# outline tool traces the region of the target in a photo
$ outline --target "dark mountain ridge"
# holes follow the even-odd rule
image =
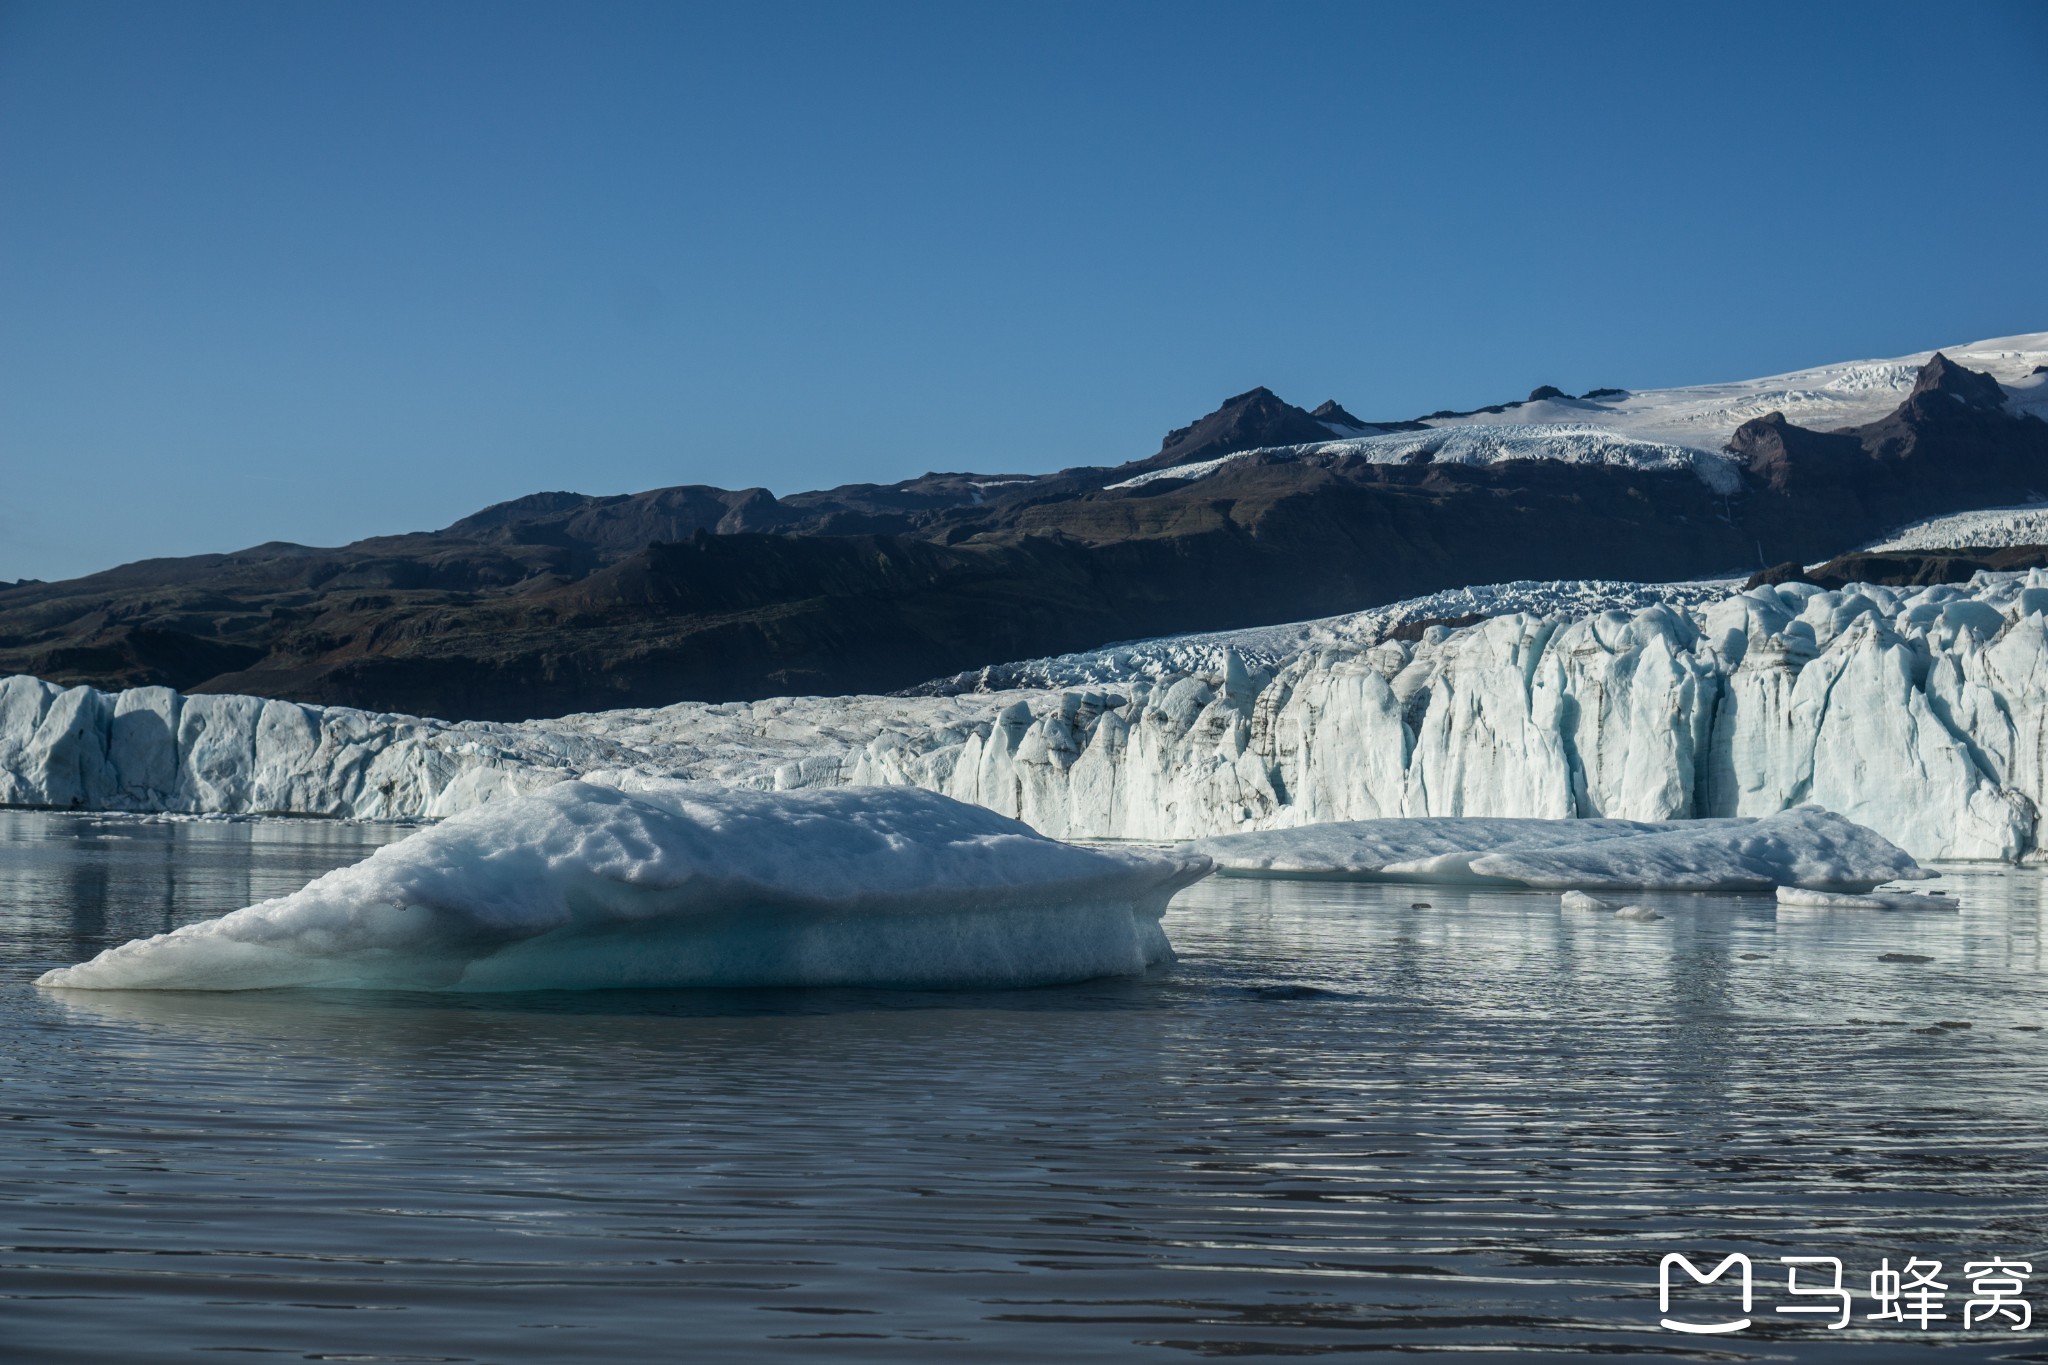
[[[1936,355],[1900,407],[1880,421],[1838,432],[1809,431],[1775,414],[1744,424],[1729,442],[1744,468],[1744,491],[1725,497],[1688,472],[1527,460],[1488,465],[1371,463],[1327,442],[1361,425],[1333,402],[1311,414],[1257,388],[1167,436],[1157,454],[1128,465],[1026,477],[937,472],[892,485],[858,484],[777,498],[766,490],[682,486],[617,497],[542,492],[487,508],[438,531],[378,537],[331,549],[273,543],[230,554],[144,561],[64,583],[0,585],[0,670],[105,687],[157,684],[448,716],[509,719],[681,700],[891,690],[991,663],[1083,648],[1112,639],[1269,623],[1353,610],[1451,586],[1516,578],[1673,578],[1824,559],[1908,519],[2023,499],[2048,485],[2048,424],[2007,411],[1997,382]],[[1111,487],[1134,475],[1245,451],[1268,451],[1194,477]]]

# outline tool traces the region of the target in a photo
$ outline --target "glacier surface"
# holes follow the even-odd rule
[[[1741,424],[1777,411],[1797,425],[1824,430],[1862,424],[1883,418],[1908,396],[1921,368],[1937,353],[1930,350],[1897,357],[1843,362],[1762,378],[1649,390],[1609,391],[1598,397],[1549,399],[1509,408],[1517,424],[1565,423],[1603,428],[1636,439],[1718,453]],[[2006,389],[2009,410],[2048,417],[2048,377],[2035,371],[2048,362],[2048,333],[2031,333],[1936,348],[1952,360],[1997,379]],[[1431,420],[1433,428],[1498,424],[1500,415],[1477,413]]]
[[[953,696],[971,692],[1056,689],[1163,680],[1187,674],[1221,677],[1235,654],[1238,668],[1269,674],[1292,658],[1313,650],[1348,651],[1370,646],[1404,631],[1413,633],[1430,623],[1523,613],[1566,619],[1614,611],[1635,612],[1658,604],[1687,609],[1716,601],[1739,589],[1742,577],[1653,583],[1612,580],[1524,580],[1447,589],[1364,610],[1305,621],[1114,643],[1075,653],[988,666],[908,690],[901,695]]]
[[[1139,972],[1172,954],[1158,920],[1173,892],[1209,871],[1201,856],[1084,848],[1051,840],[992,812],[922,791],[815,791],[782,795],[615,773],[474,809],[319,878],[296,893],[104,952],[87,963],[46,973],[38,984],[54,988],[239,990],[285,987],[393,988],[468,991],[613,987],[862,985],[939,987],[1036,985]]]
[[[1819,807],[1804,806],[1760,818],[1701,819],[1667,822],[1459,818],[1367,820],[1240,834],[1193,841],[1185,847],[1209,857],[1224,874],[1515,885],[1567,891],[1566,909],[1602,908],[1585,890],[1752,891],[1784,886],[1866,892],[1890,880],[1920,880],[1932,875],[1878,834]]]
[[[2048,504],[2031,504],[1978,510],[1924,519],[1910,524],[1861,548],[1874,552],[1985,548],[2030,545],[2048,545]]]
[[[1248,655],[1225,636],[1154,642],[1044,664],[1043,677],[1083,670],[1090,682],[931,696],[796,698],[599,713],[517,724],[451,723],[242,697],[180,695],[155,687],[110,694],[19,677],[0,681],[0,803],[84,809],[305,814],[368,819],[442,817],[609,768],[766,790],[868,786],[923,787],[1012,816],[1053,837],[1167,841],[1336,821],[1443,816],[1664,820],[1769,815],[1810,801],[1868,826],[1919,858],[2016,859],[2036,851],[2036,813],[2048,793],[2048,576],[2035,571],[1925,588],[1700,585],[1507,585],[1438,597],[1491,618],[1456,630],[1400,608],[1260,633],[1271,648]]]

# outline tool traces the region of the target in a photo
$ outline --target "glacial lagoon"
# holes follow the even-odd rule
[[[1566,913],[1549,893],[1213,877],[1180,893],[1165,921],[1181,960],[1141,978],[1010,992],[617,991],[469,996],[356,992],[40,992],[34,977],[112,945],[287,892],[409,830],[328,822],[174,823],[0,812],[0,1355],[43,1362],[188,1361],[226,1354],[369,1361],[1115,1361],[1429,1352],[1738,1360],[2031,1359],[2041,1334],[1963,1325],[1967,1263],[2004,1255],[2048,1271],[2043,872],[1978,865],[1944,867],[1962,913],[1784,912],[1766,895],[1642,895],[1661,921]],[[1675,1251],[1706,1265],[1740,1251],[1756,1265],[1754,1326],[1722,1337],[1660,1329],[1659,1260]],[[1869,1322],[1868,1272],[1916,1256],[1945,1263],[1946,1317],[1922,1328]],[[1782,1256],[1837,1256],[1856,1295],[1850,1328],[1787,1314]],[[1677,1312],[1725,1318],[1728,1298],[1688,1285]]]

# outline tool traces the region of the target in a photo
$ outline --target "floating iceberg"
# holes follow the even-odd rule
[[[1893,911],[1956,911],[1960,907],[1954,899],[1937,892],[1923,893],[1848,894],[1782,886],[1777,889],[1776,898],[1781,907],[1802,910],[1828,910],[1843,909]]]
[[[1599,899],[1579,890],[1566,890],[1561,897],[1561,906],[1563,910],[1604,914],[1623,921],[1655,921],[1666,918],[1652,908],[1636,904],[1617,906],[1610,902]]]
[[[1209,871],[1203,856],[1089,849],[1053,841],[1010,819],[927,792],[838,790],[780,794],[732,790],[702,783],[605,774],[479,808],[393,844],[290,895],[106,951],[87,963],[45,973],[39,985],[67,988],[237,990],[285,987],[349,987],[475,991],[623,987],[868,985],[910,987],[1017,987],[1136,973],[1172,955],[1159,921],[1171,894]]]
[[[1615,890],[1744,891],[1789,886],[1867,891],[1882,883],[1935,876],[1874,831],[1813,805],[1757,819],[1738,818],[1661,822],[1460,818],[1368,820],[1217,837],[1183,845],[1212,859],[1224,875],[1334,878],[1417,882],[1496,883],[1544,889],[1570,889],[1565,908],[1595,908],[1584,889]]]

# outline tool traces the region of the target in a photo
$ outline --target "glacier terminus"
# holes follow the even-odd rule
[[[2038,851],[2037,814],[2048,795],[2048,579],[2040,570],[1932,587],[1525,584],[1499,596],[1520,608],[1461,627],[1417,624],[1389,633],[1387,611],[1246,636],[1154,642],[1093,658],[1086,684],[934,696],[800,697],[597,713],[521,723],[447,722],[250,697],[62,688],[25,676],[0,681],[0,804],[140,813],[281,814],[379,820],[437,818],[604,769],[765,789],[915,786],[990,808],[1056,838],[1164,841],[1402,815],[1660,820],[1765,815],[1814,802],[1869,827],[1919,858],[2020,860]],[[1058,660],[1021,670],[1057,679]]]

